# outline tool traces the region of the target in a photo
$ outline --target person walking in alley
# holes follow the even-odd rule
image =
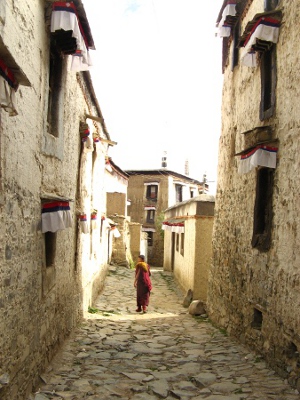
[[[149,265],[145,261],[144,255],[139,255],[138,260],[135,267],[135,275],[134,286],[137,291],[137,307],[136,312],[141,312],[142,310],[145,314],[147,312],[147,308],[149,304],[150,293],[152,289],[152,284],[150,278],[151,274]]]

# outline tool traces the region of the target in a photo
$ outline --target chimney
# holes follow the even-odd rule
[[[189,176],[189,163],[188,159],[186,159],[185,164],[185,170],[184,168],[185,171],[185,175]]]
[[[162,168],[166,168],[167,166],[167,153],[165,150],[162,158]]]

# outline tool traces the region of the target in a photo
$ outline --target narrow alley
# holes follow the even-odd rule
[[[191,316],[182,305],[184,295],[176,285],[171,274],[159,269],[152,268],[153,291],[151,295],[149,309],[145,315],[136,312],[134,281],[134,271],[126,268],[111,266],[106,281],[105,288],[81,326],[77,328],[41,377],[41,384],[29,398],[33,400],[64,399],[68,400],[149,399],[162,399],[253,400],[290,400],[299,399],[299,394],[266,366],[265,362],[253,353],[227,336],[225,332],[213,327],[207,319]]]

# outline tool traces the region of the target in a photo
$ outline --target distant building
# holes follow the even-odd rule
[[[164,218],[164,211],[172,205],[197,196],[202,191],[202,183],[189,177],[166,169],[155,169],[153,170],[125,170],[129,176],[128,187],[128,197],[131,203],[128,209],[128,214],[131,218],[131,221],[141,223],[143,231],[148,233],[148,262],[153,265],[163,267],[164,239],[164,235],[162,229],[162,222]]]
[[[200,300],[206,302],[207,298],[208,274],[211,264],[212,256],[212,234],[214,218],[214,205],[215,201],[214,196],[202,194],[191,199],[182,202],[168,208],[165,212],[165,217],[162,228],[164,231],[164,270],[172,271],[176,279],[185,291],[192,290],[194,299]]]
[[[107,198],[106,205],[107,203],[105,219],[109,221],[111,228],[109,232],[108,255],[107,263],[113,263],[125,265],[129,266],[129,259],[131,259],[130,250],[130,236],[128,233],[127,204],[127,198],[128,176],[122,169],[115,164],[111,158],[107,157],[105,171],[105,182],[104,182]]]

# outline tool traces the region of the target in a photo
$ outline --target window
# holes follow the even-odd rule
[[[48,124],[48,132],[54,136],[58,138],[59,134],[60,119],[62,115],[62,101],[63,67],[63,57],[56,47],[55,42],[53,38],[51,38],[50,53],[49,80],[48,108],[47,122]]]
[[[286,353],[288,358],[291,359],[298,359],[298,353],[299,355],[298,349],[296,344],[292,342],[290,342],[287,348]]]
[[[276,78],[276,46],[277,45],[273,44],[270,49],[264,52],[261,56],[261,93],[260,116],[260,120],[262,121],[269,118],[273,116],[275,108],[275,100]]]
[[[222,73],[224,73],[228,62],[229,49],[230,39],[229,37],[224,37],[222,43]]]
[[[231,70],[233,71],[234,67],[238,65],[239,53],[239,46],[238,46],[240,35],[240,24],[239,22],[234,26],[233,31],[233,44],[232,57]]]
[[[272,212],[272,196],[273,192],[274,170],[269,168],[262,168],[257,171],[257,178],[256,195],[254,211],[254,221],[252,242],[252,246],[257,249],[261,251],[265,251],[269,250],[271,243]]]
[[[184,253],[184,233],[181,233],[181,237],[180,244],[181,242],[180,252],[183,257]]]
[[[190,198],[193,198],[194,196],[194,190],[192,189],[190,189]]]
[[[179,250],[179,235],[180,234],[176,233],[176,249],[177,253]]]
[[[158,186],[159,185],[147,185],[146,198],[150,200],[156,201],[157,200]]]
[[[103,218],[101,218],[100,229],[100,244],[102,241],[103,235],[103,231],[104,227]]]
[[[154,223],[155,215],[155,210],[148,210],[147,213],[147,217],[146,221],[149,223]]]
[[[182,202],[182,185],[175,184],[176,201],[177,202]]]
[[[267,11],[271,11],[273,10],[277,7],[279,0],[264,0],[264,10]]]
[[[253,318],[252,323],[251,325],[253,329],[261,330],[262,328],[263,319],[263,315],[261,311],[255,308],[254,309],[253,314]]]
[[[153,246],[153,232],[148,232],[148,238],[147,236],[148,245],[149,247]]]
[[[50,267],[54,265],[55,260],[56,248],[56,232],[54,233],[49,231],[44,233],[45,247],[45,255],[46,267]]]

